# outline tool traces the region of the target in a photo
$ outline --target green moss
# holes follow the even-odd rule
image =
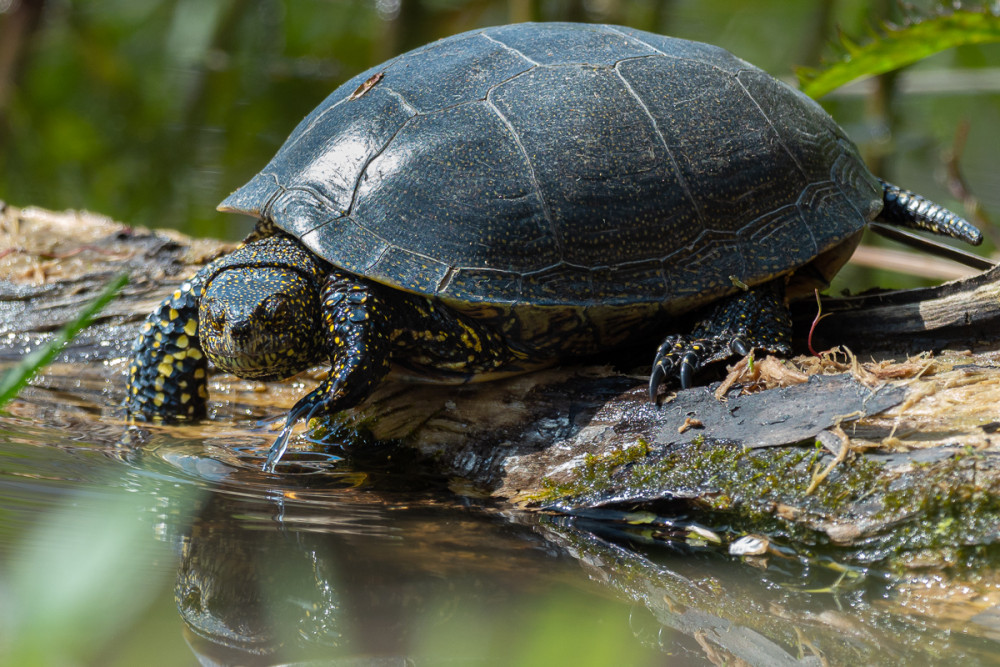
[[[967,449],[945,460],[893,470],[859,454],[839,463],[811,493],[806,494],[816,474],[828,465],[833,455],[811,443],[788,447],[753,449],[701,439],[691,444],[656,450],[644,441],[604,456],[588,456],[572,480],[559,484],[546,480],[537,501],[584,506],[614,497],[633,505],[682,498],[704,513],[699,519],[711,525],[724,525],[739,533],[758,533],[812,545],[830,543],[825,531],[832,525],[858,527],[858,547],[839,550],[842,558],[867,562],[885,561],[951,564],[968,563],[1000,548],[983,547],[996,542],[1000,515],[1000,479],[986,474],[975,465],[983,455]]]
[[[1000,479],[987,467],[981,471],[976,465],[982,455],[966,450],[944,461],[914,466],[910,473],[896,477],[889,492],[881,499],[884,507],[882,514],[886,521],[896,520],[901,523],[892,531],[893,547],[899,552],[912,555],[913,559],[925,564],[954,565],[973,565],[984,558],[997,561],[997,527],[1000,523]]]
[[[580,498],[615,489],[630,489],[639,497],[659,489],[694,493],[711,507],[718,503],[728,508],[738,501],[768,508],[775,502],[803,498],[821,458],[825,459],[829,456],[812,448],[794,447],[755,449],[698,439],[691,444],[650,454],[650,445],[641,441],[635,446],[604,456],[589,456],[572,481],[561,484],[546,483],[546,499],[552,501],[571,497]],[[868,489],[867,484],[877,476],[877,467],[860,462],[855,465],[840,467],[808,500],[809,505],[823,505],[835,509]]]
[[[581,488],[597,489],[605,487],[605,481],[610,479],[612,473],[618,469],[648,456],[650,449],[649,443],[640,437],[636,445],[602,455],[586,454],[582,466],[577,472],[572,481],[563,484],[557,483],[547,476],[541,480],[542,492],[531,498],[531,502],[551,502],[568,496],[577,495]]]

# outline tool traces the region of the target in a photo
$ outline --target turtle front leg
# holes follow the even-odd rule
[[[326,280],[321,292],[324,329],[331,362],[331,374],[314,390],[297,402],[289,412],[285,425],[270,449],[263,470],[271,473],[287,448],[291,429],[301,419],[307,421],[317,414],[324,413],[330,414],[352,407],[368,396],[387,374],[390,367],[390,345],[387,333],[386,306],[372,287],[345,273],[333,271]]]
[[[162,302],[146,319],[133,348],[134,355],[129,370],[126,404],[127,412],[131,418],[143,421],[195,420],[204,417],[206,411],[207,387],[206,370],[208,365],[198,338],[198,305],[204,283],[213,270],[213,264],[209,264]]]
[[[736,294],[715,304],[689,335],[669,335],[658,348],[653,364],[649,387],[650,399],[656,402],[657,388],[669,378],[677,378],[682,388],[691,387],[695,373],[704,365],[736,355],[745,356],[755,349],[786,355],[791,353],[790,343],[792,330],[791,316],[785,303],[785,284],[781,278]]]

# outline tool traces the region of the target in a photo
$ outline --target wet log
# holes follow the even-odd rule
[[[932,288],[826,300],[820,333],[828,344],[851,344],[854,355],[842,351],[821,362],[804,356],[788,362],[761,360],[741,371],[745,382],[720,391],[718,384],[679,392],[659,408],[646,399],[648,354],[614,356],[614,363],[566,366],[496,382],[457,386],[419,385],[391,376],[363,406],[323,423],[312,436],[297,435],[279,474],[317,474],[330,469],[330,451],[363,459],[374,443],[397,442],[396,458],[448,479],[457,493],[492,497],[500,502],[635,524],[638,509],[652,526],[679,512],[693,512],[705,526],[723,526],[735,536],[761,533],[804,549],[827,544],[857,562],[893,561],[915,566],[956,564],[981,545],[995,543],[1000,522],[1000,408],[1000,355],[991,336],[1000,313],[998,271]],[[0,367],[7,367],[47,338],[114,276],[125,271],[132,280],[120,296],[9,409],[33,418],[104,424],[102,434],[127,432],[123,408],[126,360],[140,322],[161,298],[205,262],[231,248],[230,244],[129,227],[93,214],[4,206],[0,212]],[[194,426],[144,426],[128,431],[132,447],[196,437],[206,456],[247,467],[259,466],[277,425],[259,426],[257,420],[280,417],[324,372],[318,368],[283,383],[248,382],[219,372],[212,375],[210,420]],[[808,305],[797,315],[798,335],[805,336],[811,316]],[[326,433],[325,445],[315,443],[316,432]],[[759,392],[752,388],[785,385]]]

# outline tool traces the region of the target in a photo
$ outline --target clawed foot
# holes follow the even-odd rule
[[[649,386],[650,398],[655,402],[659,385],[676,378],[683,389],[692,386],[695,374],[704,365],[734,356],[744,357],[755,349],[785,355],[791,352],[790,344],[792,324],[790,315],[784,301],[784,281],[779,279],[749,289],[718,301],[708,309],[690,335],[670,335],[661,344],[655,356]]]
[[[266,460],[262,467],[263,472],[273,473],[278,463],[287,449],[292,429],[299,420],[303,420],[307,423],[317,414],[323,411],[328,407],[330,396],[335,395],[332,384],[328,379],[314,390],[298,401],[288,413],[284,426],[269,450]]]
[[[678,334],[667,337],[657,350],[650,378],[649,389],[650,399],[655,402],[659,387],[665,382],[673,378],[678,379],[682,389],[687,389],[693,385],[694,376],[703,365],[735,355],[742,356],[749,354],[752,348],[742,337],[736,336],[727,342],[716,339],[692,339]]]

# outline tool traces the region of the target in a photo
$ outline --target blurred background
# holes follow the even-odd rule
[[[175,228],[187,233],[237,239],[249,230],[251,221],[215,212],[215,205],[264,166],[297,122],[343,81],[369,66],[434,39],[482,26],[529,20],[562,20],[619,23],[650,31],[718,44],[788,82],[795,82],[794,68],[837,56],[838,29],[860,41],[877,20],[904,20],[895,0],[363,0],[0,0],[0,198],[14,205],[88,209],[134,225]],[[857,142],[876,173],[974,217],[961,200],[978,195],[984,212],[1000,210],[997,128],[1000,124],[1000,45],[956,48],[925,60],[903,72],[845,87],[821,101]],[[966,133],[960,160],[948,166],[961,134]],[[955,182],[954,164],[959,164],[967,192]],[[926,0],[914,3],[918,10],[931,11],[937,3]]]
[[[246,589],[247,561],[269,576],[273,556],[289,561],[289,572],[324,594],[339,567],[363,609],[372,637],[410,613],[415,655],[453,656],[456,643],[478,656],[499,646],[510,664],[641,664],[687,663],[702,655],[697,645],[666,657],[679,643],[654,622],[646,639],[637,605],[617,603],[580,564],[554,559],[531,525],[511,527],[449,506],[416,515],[395,497],[332,490],[321,504],[277,505],[272,484],[230,492],[228,467],[205,464],[236,441],[223,422],[206,451],[202,435],[172,430],[135,449],[118,447],[119,424],[81,421],[70,411],[69,417],[0,419],[0,664],[196,664],[185,640],[175,598],[175,585],[224,580],[215,598]],[[904,20],[895,0],[0,0],[0,199],[12,205],[92,210],[130,224],[236,240],[251,229],[252,220],[215,212],[216,204],[263,167],[299,121],[343,81],[383,60],[432,40],[481,26],[528,20],[605,21],[719,45],[793,84],[795,67],[837,57],[838,28],[860,40],[878,20]],[[948,50],[899,72],[844,87],[820,100],[860,146],[873,171],[969,216],[987,231],[987,253],[999,245],[989,218],[1000,219],[1000,44]],[[963,651],[958,619],[926,607],[946,628],[940,632],[923,617],[867,623],[900,611],[871,583],[872,596],[830,594],[824,579],[806,603],[791,595],[800,585],[795,567],[783,564],[770,571],[666,551],[659,555],[685,574],[676,578],[784,633],[799,630],[783,615],[788,598],[815,629],[824,622],[849,642],[870,642],[905,663],[904,644],[940,659]],[[840,273],[843,285],[906,286],[917,280],[855,267]],[[296,636],[284,597],[251,607],[273,603],[275,625]],[[193,585],[177,589],[182,614],[198,606]],[[415,590],[430,601],[394,613],[392,606]],[[378,570],[384,581],[383,597],[372,596],[368,574]],[[238,598],[235,619],[244,622],[246,603]],[[637,590],[651,600],[645,581],[636,577]],[[917,0],[919,11],[931,11],[936,3]],[[454,577],[472,593],[456,595]],[[980,655],[997,655],[993,642]],[[327,561],[300,558],[325,553]]]

